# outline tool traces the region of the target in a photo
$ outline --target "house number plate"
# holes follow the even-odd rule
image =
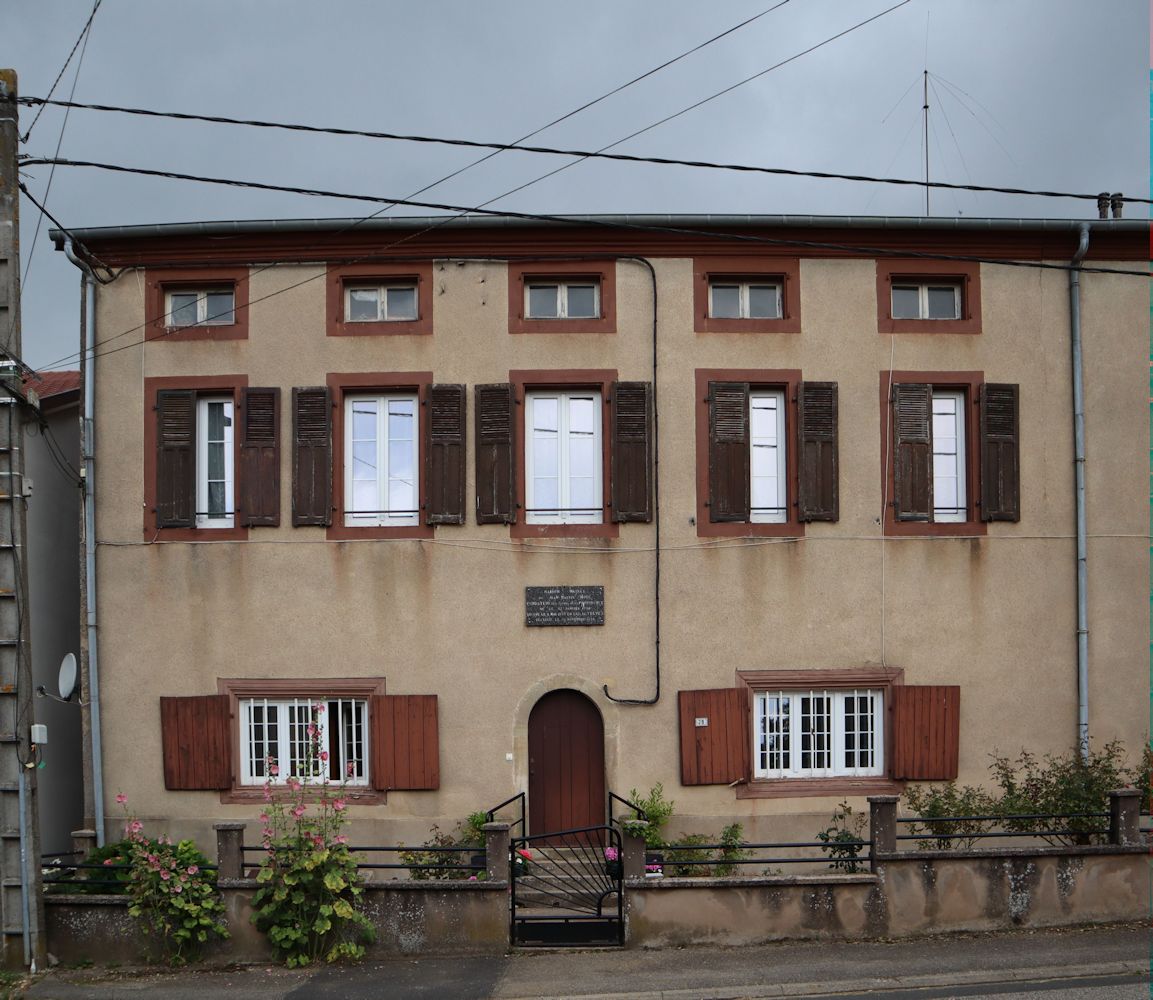
[[[525,587],[525,625],[531,627],[570,626],[604,626],[604,586],[553,586],[533,587]]]
[[[709,721],[707,717],[695,717],[695,727],[708,727]]]

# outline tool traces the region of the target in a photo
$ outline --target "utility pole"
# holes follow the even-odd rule
[[[0,964],[6,967],[43,967],[45,955],[38,810],[36,798],[36,748],[32,745],[33,691],[28,594],[28,564],[26,544],[26,503],[23,423],[27,401],[21,382],[21,357],[17,76],[14,70],[0,68],[0,946]]]

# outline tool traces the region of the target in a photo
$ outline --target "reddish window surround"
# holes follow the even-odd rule
[[[384,677],[364,677],[363,678],[319,679],[300,680],[296,679],[217,678],[217,692],[230,697],[230,733],[233,767],[233,790],[220,792],[220,803],[250,803],[263,800],[263,785],[246,786],[240,784],[239,701],[243,698],[265,697],[272,698],[300,697],[309,698],[353,698],[369,700],[372,696],[386,694]],[[369,786],[346,786],[341,796],[359,804],[383,804],[386,800],[386,793],[371,788],[371,780]],[[372,732],[371,702],[369,706],[368,734],[370,740]],[[311,797],[319,797],[318,791]]]
[[[326,382],[331,391],[333,406],[332,436],[333,470],[332,474],[333,522],[327,529],[327,540],[341,540],[397,538],[434,538],[434,527],[424,523],[424,513],[427,501],[426,488],[427,394],[433,379],[433,372],[389,372],[385,373],[328,373]],[[420,523],[406,526],[348,527],[344,526],[344,431],[345,393],[373,392],[403,391],[416,392],[418,399],[418,462]]]
[[[796,520],[797,491],[796,404],[797,388],[801,378],[801,370],[747,369],[695,369],[696,402],[696,528],[698,537],[800,537],[805,535],[806,524]],[[709,520],[709,383],[717,381],[746,382],[755,387],[785,389],[786,492],[787,520],[781,523],[725,522],[715,523]]]
[[[736,256],[732,257],[694,257],[694,329],[698,333],[799,333],[801,329],[799,276],[799,258],[765,258]],[[781,305],[782,317],[778,319],[750,318],[746,319],[714,318],[709,316],[709,286],[712,279],[726,279],[740,281],[763,279],[769,277],[778,278],[781,284]]]
[[[585,333],[616,334],[616,264],[613,259],[602,260],[509,262],[508,268],[509,334],[554,333]],[[595,280],[599,281],[600,318],[584,319],[530,319],[525,317],[525,282],[534,278],[545,278],[555,280]]]
[[[239,526],[228,528],[158,528],[156,522],[157,422],[156,411],[158,391],[168,389],[192,389],[200,394],[219,396],[231,394],[234,402],[234,426],[239,429],[235,416],[239,411],[239,390],[249,385],[247,375],[151,377],[144,380],[144,519],[143,534],[146,541],[220,541],[243,540],[248,538],[248,528]],[[234,432],[234,505],[239,483],[241,434]]]
[[[248,338],[249,320],[249,272],[247,267],[221,267],[217,268],[147,268],[145,275],[145,341],[235,340]],[[184,290],[217,288],[232,287],[234,295],[234,323],[225,325],[209,325],[182,327],[169,327],[166,322],[167,311],[165,297],[167,292]]]
[[[980,264],[969,262],[911,259],[882,258],[876,261],[877,276],[876,280],[878,321],[878,331],[882,334],[917,333],[981,334],[981,297]],[[960,283],[962,318],[955,320],[893,319],[891,315],[891,287],[894,280],[917,282],[949,280]]]
[[[509,376],[518,409],[515,424],[516,500],[518,515],[517,522],[510,526],[510,538],[561,537],[589,537],[618,538],[620,525],[610,520],[611,446],[610,398],[613,383],[618,377],[617,370],[511,370]],[[594,389],[602,394],[602,479],[603,521],[599,524],[575,524],[555,525],[526,523],[524,403],[526,391],[541,389],[570,389],[575,388]]]
[[[978,519],[976,505],[979,494],[980,445],[978,439],[978,421],[976,411],[979,387],[984,381],[984,372],[962,371],[896,371],[881,370],[880,375],[880,419],[882,487],[885,497],[884,534],[895,536],[967,536],[987,534],[987,523]],[[892,500],[894,496],[891,419],[890,384],[926,383],[935,388],[964,390],[966,395],[965,446],[967,516],[964,522],[899,522],[895,520]]]
[[[884,691],[884,760],[887,767],[892,758],[893,737],[892,726],[892,687],[904,684],[904,669],[862,668],[856,669],[800,670],[759,670],[737,671],[737,684],[746,688],[751,717],[754,691],[827,689],[840,690],[855,688]],[[750,773],[746,782],[735,787],[736,799],[887,794],[899,794],[904,784],[885,776],[782,779],[752,777],[753,757],[750,753]],[[752,726],[747,737],[753,741]]]
[[[433,331],[433,279],[432,262],[379,262],[352,264],[328,264],[326,278],[326,336],[432,335]],[[345,322],[345,286],[378,280],[382,283],[401,282],[407,279],[417,285],[418,319],[409,321]]]

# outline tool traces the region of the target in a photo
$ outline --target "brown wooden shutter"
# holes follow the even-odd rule
[[[681,782],[685,785],[726,784],[748,780],[749,772],[751,735],[748,693],[746,688],[732,689],[683,690],[678,693],[681,769]],[[703,720],[704,724],[697,725],[698,720]]]
[[[372,697],[372,786],[378,790],[436,790],[440,786],[437,704],[437,695],[388,695]]]
[[[465,400],[466,394],[465,386],[458,384],[432,384],[428,391],[429,416],[426,455],[428,502],[426,519],[428,524],[465,524],[464,494],[465,490],[466,414]]]
[[[477,385],[474,390],[476,417],[476,518],[478,524],[511,524],[516,522],[514,445],[515,416],[513,388],[510,383]]]
[[[898,686],[892,688],[893,757],[890,775],[896,780],[954,780],[958,775],[960,687],[956,686]]]
[[[986,383],[980,387],[979,408],[981,463],[981,505],[980,516],[982,521],[1020,521],[1019,430],[1019,387],[1015,384]]]
[[[238,510],[240,526],[278,526],[280,522],[280,388],[247,387],[241,390],[240,464],[237,489],[239,498]]]
[[[332,419],[330,390],[326,387],[293,388],[293,526],[331,525],[332,489]]]
[[[932,390],[929,384],[906,383],[892,385],[894,515],[897,521],[931,521],[933,497],[932,480]]]
[[[190,697],[160,697],[164,781],[167,790],[229,790],[232,786],[232,739],[230,719],[230,700],[227,694]]]
[[[159,390],[157,394],[156,522],[158,528],[195,527],[196,465],[196,396],[192,390]]]
[[[653,516],[651,480],[652,454],[652,383],[616,381],[611,386],[611,517],[613,522],[651,522]]]
[[[750,518],[749,392],[748,383],[709,382],[709,516],[711,522],[748,522]]]
[[[837,521],[839,517],[838,415],[838,385],[834,382],[800,382],[798,390],[798,519],[803,522],[818,521]]]

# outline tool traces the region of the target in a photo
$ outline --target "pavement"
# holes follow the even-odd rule
[[[890,1000],[923,1000],[948,997],[1086,997],[1098,1000],[1150,997],[1150,957],[1153,938],[1147,925],[1128,925],[944,936],[911,940],[856,942],[788,942],[741,948],[699,947],[660,950],[622,949],[525,949],[500,957],[423,957],[303,970],[256,966],[170,971],[130,968],[56,969],[38,978],[22,995],[34,1000],[137,1000],[142,997],[188,1000],[241,997],[251,1000],[480,1000],[487,997],[502,1000],[723,1000],[727,998],[836,997],[880,996]]]

